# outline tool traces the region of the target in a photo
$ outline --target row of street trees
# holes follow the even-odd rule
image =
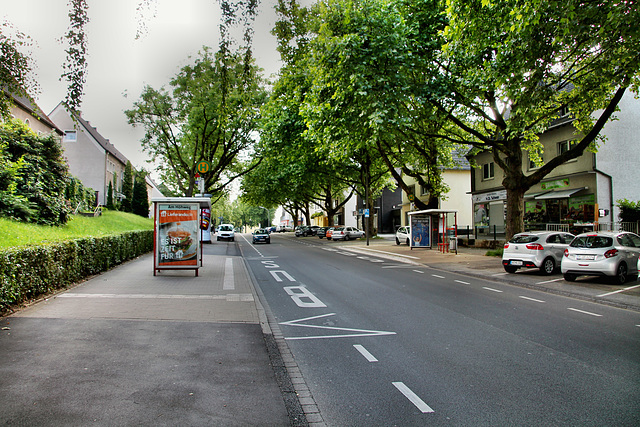
[[[630,89],[637,93],[640,64],[640,18],[637,1],[527,0],[519,1],[477,0],[322,0],[310,7],[303,7],[295,0],[280,0],[277,7],[280,17],[274,32],[278,36],[280,53],[285,64],[264,111],[264,125],[257,151],[264,160],[245,182],[244,191],[254,202],[291,205],[296,208],[324,198],[326,183],[339,195],[349,186],[362,193],[370,208],[372,196],[386,184],[389,173],[404,190],[408,191],[401,174],[414,177],[433,196],[427,204],[416,203],[419,208],[433,207],[447,191],[439,172],[454,161],[453,152],[470,156],[479,151],[490,151],[496,164],[506,173],[502,184],[507,190],[507,237],[524,229],[523,194],[561,164],[599,146],[602,126],[613,117],[621,97]],[[563,110],[568,109],[579,132],[571,149],[552,158],[548,152],[542,164],[539,136]],[[540,167],[534,174],[524,174],[522,164],[527,154],[538,161]]]

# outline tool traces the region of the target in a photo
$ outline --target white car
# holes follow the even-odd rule
[[[635,280],[638,274],[638,265],[640,253],[640,236],[629,232],[617,231],[619,232],[591,232],[578,235],[565,251],[561,266],[562,273],[566,281],[574,281],[579,275],[596,275],[611,278],[615,284],[624,284],[628,279]]]
[[[402,243],[406,243],[409,247],[410,245],[410,241],[411,237],[410,232],[410,227],[408,226],[400,226],[396,232],[395,237],[396,245],[400,245]]]
[[[235,237],[234,226],[231,224],[221,224],[218,228],[217,241],[223,240],[227,240],[234,241]]]
[[[502,260],[504,269],[509,273],[514,273],[521,268],[536,268],[546,275],[552,274],[561,263],[565,250],[576,236],[570,233],[553,231],[533,231],[515,234],[504,246]]]
[[[364,232],[354,227],[350,227],[341,227],[335,228],[331,236],[332,240],[337,241],[335,240],[340,240],[344,239],[346,241],[363,237]]]

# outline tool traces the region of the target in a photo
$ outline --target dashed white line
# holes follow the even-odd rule
[[[626,288],[611,292],[599,295],[596,296],[598,297],[604,297],[619,293],[636,288],[640,287],[640,285],[635,285],[637,286],[634,286]]]
[[[559,279],[555,279],[539,282],[535,283],[537,284],[544,284],[549,283],[556,282],[564,280],[564,278],[557,278]]]
[[[503,292],[502,290],[498,290],[493,288],[485,287],[483,287],[483,289],[494,292],[498,293],[502,293]]]
[[[419,270],[413,270],[413,272],[420,273],[420,274],[424,274],[424,272]]]
[[[423,413],[431,413],[436,412],[431,408],[411,390],[402,382],[393,382],[392,384],[419,409]]]
[[[440,278],[441,279],[445,279],[445,277],[443,276],[432,274],[432,277]]]
[[[520,298],[531,301],[541,303],[545,303],[545,301],[529,297],[523,296],[519,296],[519,298]]]
[[[509,274],[509,273],[504,272],[502,273],[492,274],[492,276],[503,276]]]
[[[470,285],[470,283],[468,282],[457,280],[454,281],[457,283],[468,285]]]
[[[586,311],[573,308],[568,308],[568,310],[569,310],[596,317],[602,317],[602,315]]]
[[[354,345],[354,348],[360,352],[365,358],[368,362],[378,362],[378,359],[376,358],[367,350],[361,345]]]

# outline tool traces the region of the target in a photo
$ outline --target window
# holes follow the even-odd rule
[[[568,151],[576,145],[576,141],[562,141],[558,143],[558,155],[560,155]]]
[[[77,135],[76,131],[65,131],[63,142],[75,142],[77,139]]]
[[[491,163],[484,164],[483,167],[483,180],[493,179],[494,177],[494,162],[489,162]]]
[[[536,165],[535,161],[533,159],[534,156],[530,153],[528,155],[529,162],[528,163],[528,170],[535,170],[540,168],[540,166]],[[543,160],[543,153],[538,153],[540,159]]]

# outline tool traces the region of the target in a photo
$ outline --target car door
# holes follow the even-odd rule
[[[555,259],[557,264],[560,262],[565,248],[563,244],[563,240],[560,234],[556,233],[557,234],[552,234],[547,237],[544,247],[550,251]]]
[[[618,236],[618,243],[623,246],[622,250],[628,269],[629,274],[636,274],[638,266],[638,258],[640,254],[640,239],[636,239],[638,237],[630,233],[626,233]],[[638,246],[635,244],[638,243]]]

